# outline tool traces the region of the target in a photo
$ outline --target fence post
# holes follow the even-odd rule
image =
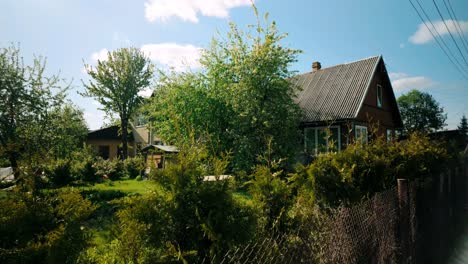
[[[410,253],[409,247],[410,243],[409,238],[410,240],[409,219],[409,196],[408,179],[397,179],[398,192],[399,214],[400,221],[399,222],[399,228],[400,232],[399,236],[400,240],[400,259],[399,263],[408,263],[411,261],[409,257]]]

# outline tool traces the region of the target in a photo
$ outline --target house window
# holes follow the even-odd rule
[[[109,149],[110,149],[109,145],[100,145],[98,148],[98,152],[99,156],[103,158],[104,159],[109,159],[109,151],[110,153]]]
[[[393,131],[392,129],[388,129],[386,130],[387,142],[391,142],[393,139]]]
[[[363,144],[367,144],[368,142],[368,130],[366,126],[362,126],[356,125],[355,128],[355,132],[356,142],[359,142]]]
[[[377,85],[377,107],[381,108],[383,104],[382,97],[382,87],[381,85]]]
[[[341,149],[341,144],[340,129],[337,125],[332,127],[319,127],[305,128],[304,132],[305,140],[305,152],[315,155],[321,153],[337,151]]]

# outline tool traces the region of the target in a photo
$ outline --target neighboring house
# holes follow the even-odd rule
[[[177,147],[164,145],[151,129],[148,129],[147,125],[141,118],[132,123],[131,126],[131,133],[129,133],[128,146],[128,153],[129,157],[133,157],[139,154],[143,155],[148,166],[149,167],[153,166],[157,168],[164,168],[167,161],[173,159],[174,154],[178,153]],[[87,144],[93,146],[99,156],[105,159],[112,159],[120,157],[121,153],[121,136],[119,132],[119,126],[115,125],[110,127],[99,129],[88,133]]]
[[[93,146],[99,155],[100,156],[105,159],[111,159],[120,157],[121,153],[121,136],[119,132],[119,126],[116,125],[96,130],[89,132],[87,138],[87,144]],[[129,150],[127,154],[131,157],[136,155],[140,150],[148,145],[160,143],[159,139],[144,125],[137,125],[135,126],[131,125],[131,133],[129,133],[128,146]]]
[[[304,147],[307,154],[314,155],[321,152],[342,150],[347,144],[356,140],[366,143],[373,132],[375,136],[384,136],[390,139],[394,137],[396,133],[402,129],[403,125],[389,77],[382,56],[378,56],[322,69],[320,62],[313,62],[312,71],[292,77],[292,82],[300,88],[297,101],[303,111],[303,118],[301,126],[304,133]]]

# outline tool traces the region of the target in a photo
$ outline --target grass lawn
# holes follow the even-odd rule
[[[88,191],[92,190],[99,191],[118,191],[122,192],[126,194],[144,194],[155,189],[156,185],[152,182],[154,181],[144,180],[139,181],[132,179],[127,180],[111,181],[109,180],[105,182],[92,185],[83,187],[78,187],[82,190]]]
[[[112,181],[109,180],[105,182],[92,185],[78,187],[84,196],[98,206],[98,207],[93,217],[88,221],[87,226],[91,231],[93,238],[91,243],[96,247],[101,248],[112,241],[113,237],[112,233],[113,225],[116,224],[117,219],[115,214],[121,207],[119,200],[126,196],[143,195],[156,189],[157,185],[153,181],[147,180],[138,181],[133,179],[126,179],[128,180]]]

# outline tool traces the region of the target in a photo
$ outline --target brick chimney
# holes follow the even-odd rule
[[[321,63],[317,61],[316,61],[312,63],[312,72],[316,72],[321,69]]]

